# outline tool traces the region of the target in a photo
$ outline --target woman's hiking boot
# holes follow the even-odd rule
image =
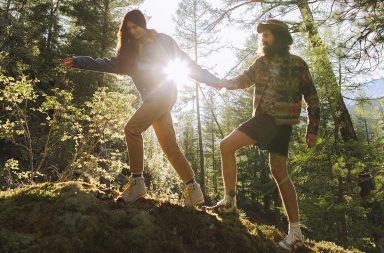
[[[134,177],[130,176],[128,181],[123,187],[123,191],[119,198],[120,199],[124,201],[126,203],[132,203],[134,202],[145,195],[147,189],[144,182],[144,177]]]
[[[184,203],[186,207],[191,207],[200,204],[204,203],[204,197],[200,186],[198,183],[194,182],[194,183],[187,184],[185,187],[184,194]]]

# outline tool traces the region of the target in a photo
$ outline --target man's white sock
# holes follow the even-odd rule
[[[289,223],[289,234],[292,233],[292,235],[297,235],[301,234],[300,223],[298,222],[294,222],[296,223]]]
[[[230,202],[234,202],[235,206],[236,204],[236,195],[234,196],[230,196],[232,195],[225,194],[224,199],[224,201],[225,203]]]

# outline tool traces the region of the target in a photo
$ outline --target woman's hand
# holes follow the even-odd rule
[[[69,69],[71,69],[73,66],[73,58],[67,57],[69,58],[65,58],[64,61],[64,66]]]

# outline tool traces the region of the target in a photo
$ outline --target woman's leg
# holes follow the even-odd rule
[[[194,177],[194,173],[190,165],[187,161],[185,157],[182,153],[177,143],[175,131],[173,125],[171,113],[167,112],[158,119],[154,121],[152,125],[154,129],[160,145],[172,165],[184,183],[186,183]]]
[[[125,126],[125,137],[127,145],[129,157],[130,166],[130,170],[132,174],[139,174],[143,172],[144,167],[143,163],[144,155],[144,149],[142,133],[150,127],[152,123],[163,116],[164,114],[169,112],[169,102],[165,101],[152,101],[150,102],[144,102],[138,110],[134,114]]]

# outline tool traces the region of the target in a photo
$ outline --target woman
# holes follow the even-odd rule
[[[204,202],[203,195],[199,184],[195,182],[194,172],[181,152],[177,143],[170,111],[177,100],[177,90],[175,82],[169,79],[164,70],[169,62],[176,59],[184,61],[190,69],[190,76],[197,81],[212,85],[220,81],[215,76],[200,67],[184,53],[170,36],[146,28],[146,20],[142,12],[138,10],[132,10],[126,14],[121,23],[118,36],[117,56],[111,59],[101,58],[96,59],[86,56],[79,56],[65,59],[64,64],[69,68],[75,68],[105,72],[130,75],[136,87],[140,92],[143,103],[127,123],[124,130],[129,156],[131,175],[125,189],[121,195],[121,199],[127,203],[131,203],[144,196],[146,192],[143,175],[143,142],[142,133],[152,125],[161,147],[178,174],[185,184],[184,202],[186,206],[193,206]]]

